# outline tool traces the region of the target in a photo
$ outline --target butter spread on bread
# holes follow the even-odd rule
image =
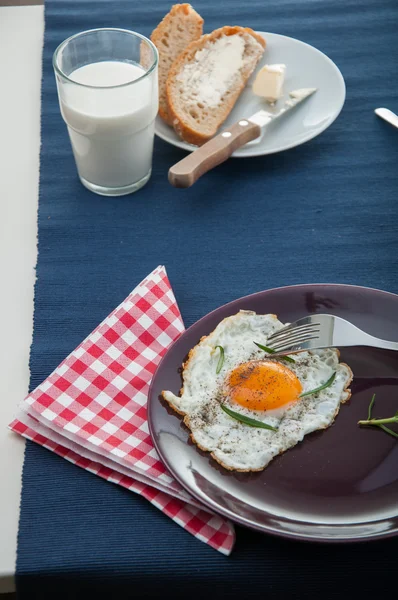
[[[230,112],[263,54],[266,40],[249,28],[226,26],[200,38],[190,44],[174,62],[169,72],[166,89],[167,93],[168,109],[171,116],[173,126],[181,138],[190,143],[200,145],[213,137]]]

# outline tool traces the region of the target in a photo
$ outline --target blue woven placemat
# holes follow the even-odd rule
[[[374,116],[373,108],[385,105],[398,112],[397,61],[397,0],[197,0],[193,4],[204,17],[206,32],[225,24],[240,24],[295,37],[311,44],[328,54],[341,69],[347,83],[347,100],[341,116],[324,134],[304,146],[270,157],[235,160],[216,169],[187,191],[172,189],[167,182],[167,169],[185,153],[156,139],[152,180],[142,191],[130,197],[107,199],[89,193],[78,181],[65,126],[60,116],[50,58],[55,48],[65,37],[85,29],[106,26],[132,28],[147,35],[170,7],[170,1],[114,0],[54,0],[46,2],[46,25],[43,64],[41,176],[39,208],[39,246],[30,386],[32,390],[157,264],[165,264],[186,324],[231,299],[267,288],[303,282],[334,282],[360,284],[398,292],[397,264],[398,246],[397,184],[398,132]],[[369,544],[329,546],[286,541],[238,528],[236,550],[228,559],[193,538],[143,499],[87,473],[38,446],[28,442],[25,459],[18,542],[17,585],[20,598],[75,598],[105,592],[112,598],[157,598],[166,593],[178,599],[194,593],[234,598],[266,596],[274,598],[304,597],[347,598],[359,591],[364,596],[385,592],[393,582],[398,544],[397,538]]]

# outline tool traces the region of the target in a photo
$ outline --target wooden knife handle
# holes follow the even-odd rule
[[[243,119],[207,142],[170,168],[168,176],[169,181],[174,187],[185,188],[192,186],[202,175],[228,159],[235,150],[261,135],[261,130],[260,126],[244,119]]]

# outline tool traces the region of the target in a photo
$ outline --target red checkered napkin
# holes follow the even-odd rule
[[[9,425],[12,430],[62,456],[73,463],[110,481],[142,495],[196,537],[228,556],[231,551],[235,540],[232,524],[207,510],[184,490],[163,465],[153,445],[148,429],[146,404],[150,381],[160,360],[170,345],[184,330],[183,322],[164,267],[160,265],[56,368],[54,372],[21,403],[19,416]]]

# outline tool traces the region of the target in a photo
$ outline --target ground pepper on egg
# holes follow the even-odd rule
[[[274,457],[292,447],[313,431],[330,427],[339,411],[340,405],[350,397],[349,385],[352,378],[352,372],[348,366],[339,362],[339,353],[335,348],[295,357],[295,366],[290,368],[275,357],[271,359],[268,355],[253,348],[257,339],[266,345],[268,335],[284,326],[274,315],[259,315],[250,311],[241,311],[224,320],[190,352],[188,360],[184,363],[183,376],[184,385],[179,396],[169,390],[162,393],[164,399],[180,414],[184,416],[184,422],[191,431],[191,438],[201,450],[209,451],[214,459],[226,469],[240,471],[256,471],[264,469]],[[324,391],[308,396],[309,390],[315,390],[331,377],[335,373],[333,383]],[[217,373],[221,353],[212,352],[216,347],[223,348],[223,363]],[[307,395],[302,397],[303,387]]]

